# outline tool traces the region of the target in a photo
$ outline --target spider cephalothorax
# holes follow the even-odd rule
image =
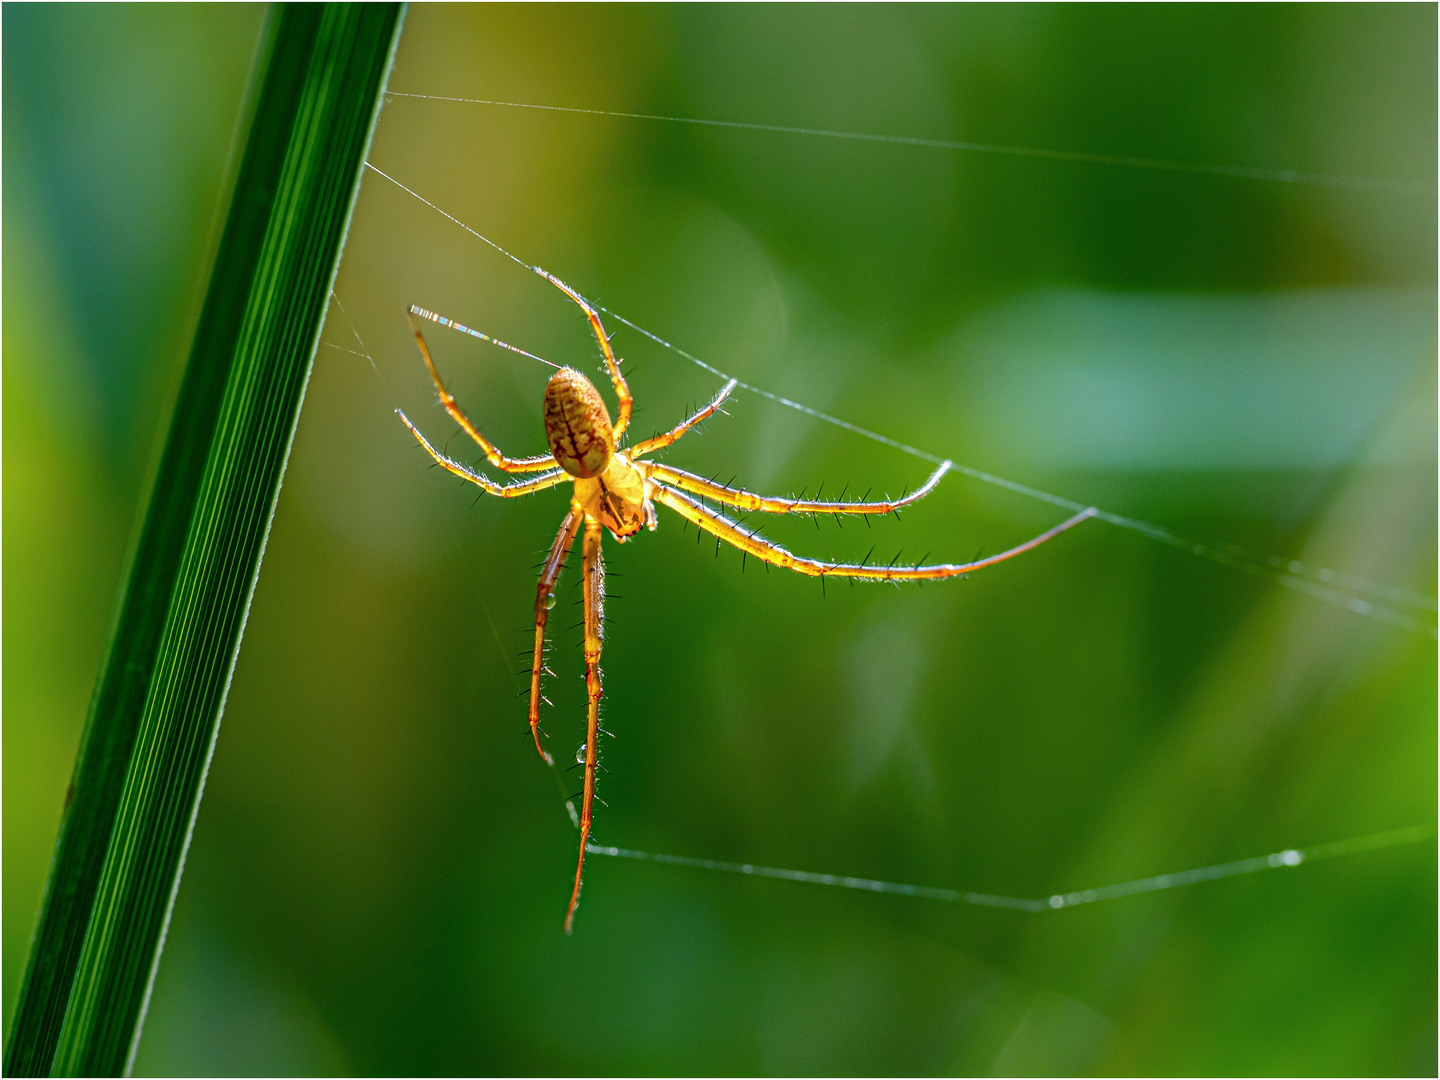
[[[583,309],[600,349],[619,404],[614,424],[598,390],[586,376],[570,368],[559,369],[546,386],[543,411],[549,454],[521,459],[507,458],[475,428],[445,388],[414,317],[434,317],[423,309],[411,307],[411,322],[420,351],[443,407],[484,453],[490,464],[510,474],[542,473],[531,479],[502,485],[437,450],[401,412],[401,419],[439,465],[492,495],[514,498],[573,481],[570,507],[542,568],[534,608],[535,630],[528,719],[537,750],[548,763],[552,760],[542,746],[539,722],[546,622],[561,569],[582,527],[585,679],[588,701],[578,865],[563,927],[572,930],[592,823],[599,719],[604,573],[600,539],[607,528],[620,542],[657,523],[653,503],[659,502],[717,538],[766,563],[818,578],[835,577],[878,581],[933,580],[958,576],[1005,560],[1032,549],[1096,514],[1092,507],[1020,545],[999,554],[965,564],[875,566],[825,562],[794,555],[706,505],[705,500],[741,510],[781,514],[887,514],[925,497],[952,465],[944,461],[918,490],[900,499],[875,502],[793,499],[758,495],[643,458],[670,445],[719,409],[738,383],[731,379],[708,404],[670,431],[623,449],[621,443],[633,410],[633,400],[595,308],[557,277],[535,269]]]

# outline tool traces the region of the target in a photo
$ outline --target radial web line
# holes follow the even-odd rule
[[[1419,842],[1434,836],[1432,827],[1418,826],[1302,848],[1291,848],[1274,853],[1088,889],[1054,894],[1044,900],[998,895],[754,865],[646,852],[590,843],[586,850],[593,854],[864,891],[893,894],[972,905],[1038,913],[1173,889],[1206,881],[1301,865],[1306,862],[1351,855]]]
[[[1394,603],[1430,611],[1438,610],[1437,599],[1418,592],[1278,556],[1262,557],[1247,553],[1236,545],[1207,545],[1178,536],[1162,526],[1099,509],[1095,518],[1246,574],[1262,578],[1311,597],[1410,632],[1440,640],[1440,629],[1431,623],[1357,595],[1362,592]],[[937,465],[946,459],[735,378],[737,386],[762,397],[924,461]],[[1089,505],[960,464],[951,466],[963,475],[1076,513]],[[367,161],[368,168],[508,259],[534,273],[545,276],[544,270],[528,263]],[[594,307],[655,343],[726,381],[732,376],[612,310],[598,304]]]
[[[1409,195],[1434,195],[1435,186],[1414,181],[1337,175],[1291,170],[1146,158],[1142,157],[980,143],[955,140],[890,135],[735,121],[681,117],[493,100],[387,91],[386,97],[482,105],[540,111],[681,124],[949,150],[1219,176],[1305,185],[1348,188]]]

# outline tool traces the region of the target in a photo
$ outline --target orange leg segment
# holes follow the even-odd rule
[[[431,356],[420,328],[413,312],[408,317],[423,360],[443,407],[452,418],[481,448],[492,465],[507,472],[530,472],[541,471],[556,467],[555,459],[549,454],[529,458],[513,459],[506,456],[477,430],[445,387]]]
[[[580,898],[584,862],[591,829],[599,730],[599,706],[602,694],[600,659],[603,636],[604,570],[601,548],[602,527],[599,521],[586,517],[583,544],[584,640],[585,677],[588,701],[587,736],[585,745],[583,798],[580,819],[580,838],[578,862],[574,886],[565,917],[564,928],[566,935],[572,932],[575,912]]]
[[[796,556],[783,547],[745,530],[724,516],[698,503],[680,492],[656,484],[652,493],[654,500],[667,506],[699,527],[742,551],[767,563],[814,577],[835,577],[887,581],[943,579],[963,574],[999,563],[1029,551],[1096,515],[1096,508],[1088,508],[1062,523],[1014,548],[970,563],[888,567],[880,565],[830,563]]]
[[[528,719],[537,750],[548,765],[554,761],[542,746],[539,733],[539,715],[541,676],[544,669],[545,630],[549,611],[554,602],[554,590],[564,564],[581,524],[583,513],[574,505],[564,520],[544,564],[538,584],[534,613],[535,635],[531,677]]]
[[[618,441],[628,426],[633,412],[633,399],[627,384],[620,371],[620,361],[616,358],[597,311],[577,292],[557,277],[538,267],[530,267],[563,292],[583,310],[600,347],[618,399],[617,420],[613,427],[614,437]]]
[[[930,493],[952,466],[947,460],[939,466],[919,489],[901,498],[881,501],[821,501],[759,495],[713,482],[675,467],[655,462],[636,463],[638,468],[649,478],[738,509],[778,514],[795,513],[830,514],[870,514],[883,515],[915,503]]]
[[[633,459],[671,445],[690,430],[716,412],[738,384],[738,380],[732,378],[705,407],[699,410],[669,432],[645,440],[633,446],[628,453]]]
[[[553,487],[571,478],[568,474],[558,468],[553,471],[532,479],[505,485],[498,484],[438,451],[408,419],[402,411],[396,410],[402,421],[423,447],[437,463],[451,473],[478,486],[491,495],[508,498],[530,494]]]

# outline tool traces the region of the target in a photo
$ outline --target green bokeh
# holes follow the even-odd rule
[[[444,210],[667,339],[741,378],[940,455],[1195,537],[1435,594],[1435,9],[1429,5],[496,8],[412,9],[391,90],[1279,169],[1419,184],[1420,195],[399,98],[383,114],[370,160]],[[141,1073],[847,1073],[1434,1074],[1436,859],[1426,843],[1052,914],[996,911],[592,857],[575,937],[558,933],[576,841],[558,789],[529,746],[518,677],[537,560],[563,514],[563,495],[482,503],[427,464],[391,412],[399,406],[458,454],[463,445],[434,403],[402,315],[415,302],[561,362],[594,366],[578,313],[551,288],[374,173],[363,190],[309,393],[249,623],[138,1065]],[[622,847],[1022,896],[1065,891],[1435,820],[1435,642],[1099,522],[1005,567],[926,589],[818,587],[701,546],[668,514],[657,533],[608,550],[612,592],[599,840]],[[5,7],[5,1008],[9,1020],[66,780],[144,482],[201,291],[210,225],[261,12],[250,8],[35,8]],[[765,490],[915,485],[927,464],[749,394],[666,460]],[[1020,540],[1059,519],[1053,507],[959,476],[897,523],[767,522],[766,534],[814,555],[960,559]],[[543,367],[435,328],[436,358],[479,424],[509,451],[537,452]],[[717,387],[705,372],[622,329],[641,433],[667,426]],[[560,595],[547,727],[562,763],[584,736],[573,566]]]

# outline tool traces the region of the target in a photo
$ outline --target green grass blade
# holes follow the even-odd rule
[[[115,1075],[128,1067],[133,1055],[196,813],[256,575],[401,18],[400,4],[284,5],[272,18],[249,110],[252,117],[212,275],[111,642],[86,725],[6,1053],[6,1075]]]

